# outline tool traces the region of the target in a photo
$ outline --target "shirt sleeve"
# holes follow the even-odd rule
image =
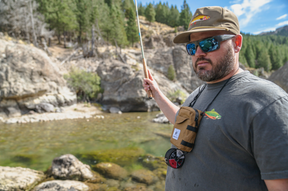
[[[251,138],[251,144],[253,151],[254,157],[259,168],[261,173],[261,178],[264,180],[281,179],[288,178],[288,97],[286,96],[275,101],[260,111],[255,117],[250,127]]]

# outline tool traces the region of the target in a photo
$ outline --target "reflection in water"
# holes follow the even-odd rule
[[[121,115],[115,114],[104,114],[105,118],[103,119],[92,118],[88,119],[66,120],[39,123],[21,124],[2,124],[0,128],[0,166],[10,166],[12,167],[19,166],[31,168],[37,170],[46,170],[51,164],[53,158],[58,157],[64,154],[79,154],[98,150],[124,148],[131,147],[139,147],[145,150],[145,152],[156,156],[163,156],[170,146],[169,138],[164,138],[156,134],[158,132],[170,134],[172,130],[172,125],[162,124],[157,124],[151,122],[157,113],[154,112],[150,113],[142,112],[144,113],[125,113]]]

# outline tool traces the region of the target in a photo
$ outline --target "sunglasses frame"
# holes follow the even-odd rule
[[[188,50],[188,45],[192,44],[196,44],[195,45],[195,54],[196,52],[198,45],[201,49],[202,51],[206,53],[214,51],[219,49],[220,47],[220,42],[231,39],[237,35],[223,34],[225,35],[219,35],[210,37],[196,41],[192,42],[186,44],[186,50],[188,54],[194,56],[192,55],[196,55],[194,54],[190,54]],[[201,45],[200,47],[199,45],[199,43],[203,41],[208,39],[212,39],[213,37],[216,41],[217,39],[218,45],[218,46],[215,50],[207,51],[202,50]]]

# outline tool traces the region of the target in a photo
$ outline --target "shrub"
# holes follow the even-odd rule
[[[80,100],[90,101],[90,99],[95,99],[99,93],[103,92],[100,85],[100,78],[97,74],[84,71],[79,69],[73,68],[71,72],[67,75],[64,75],[64,77],[67,81],[68,84],[70,88],[74,89],[77,95],[77,98]]]
[[[171,81],[175,81],[176,73],[175,75],[175,70],[173,65],[170,65],[168,68],[167,76],[169,80],[170,79]]]
[[[175,90],[177,91],[173,91],[169,92],[167,96],[169,100],[171,100],[173,102],[177,100],[177,98],[181,98],[182,100],[181,104],[183,104],[187,96],[184,92],[180,90]]]

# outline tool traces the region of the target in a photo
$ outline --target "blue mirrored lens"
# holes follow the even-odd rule
[[[193,43],[189,44],[186,45],[186,46],[188,54],[191,55],[195,55],[196,49],[196,45]]]
[[[218,49],[219,45],[218,41],[216,39],[212,38],[209,38],[204,40],[200,42],[199,41],[199,45],[202,50],[202,51],[206,52],[210,52]]]
[[[195,43],[191,43],[186,45],[186,48],[189,55],[195,55],[197,46],[199,44],[200,47],[202,51],[206,53],[209,52],[217,50],[219,47],[219,42],[214,38],[208,38],[203,40],[198,43],[197,42]]]

